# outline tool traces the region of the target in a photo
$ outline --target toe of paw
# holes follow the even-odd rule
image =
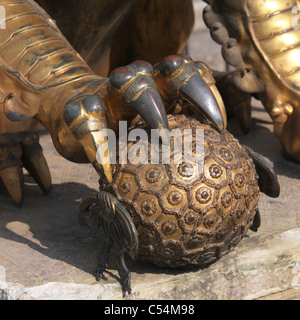
[[[93,112],[99,113],[105,110],[105,107],[103,101],[96,95],[92,95],[85,97],[82,102],[85,109],[88,113],[95,113]]]
[[[140,74],[145,74],[152,75],[153,73],[153,69],[151,64],[145,61],[135,61],[135,62],[127,66],[117,68],[111,72],[109,79],[110,79],[110,84],[114,87],[119,90],[125,85],[129,83]]]
[[[75,102],[67,106],[64,112],[64,119],[67,125],[69,125],[73,122],[82,114],[82,110],[81,106],[79,102]]]
[[[169,56],[164,58],[156,67],[156,69],[158,69],[162,75],[166,77],[170,76],[176,71],[180,69],[182,65],[185,61],[184,57],[175,55],[171,55]]]

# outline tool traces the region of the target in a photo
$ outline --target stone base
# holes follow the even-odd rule
[[[132,274],[132,283],[133,293],[124,299],[187,300],[196,300],[275,299],[300,299],[300,227],[283,232],[274,234],[250,234],[248,238],[244,239],[236,249],[220,260],[206,269],[183,272],[166,270],[137,263],[131,266]],[[95,284],[91,275],[85,278],[85,284],[75,279],[79,271],[73,270],[73,282],[50,282],[43,284],[29,287],[16,283],[0,281],[0,299],[19,299],[24,300],[29,299],[52,300],[68,299],[75,300],[92,300],[96,299],[117,300],[124,298],[119,283],[113,278],[117,277],[114,269],[105,274],[108,280]],[[64,271],[67,275],[65,279],[70,281],[71,265],[64,265]],[[0,270],[0,275],[5,276],[3,266]],[[58,267],[64,263],[56,262]],[[49,277],[49,273],[45,275],[44,280]],[[47,271],[46,265],[43,270]]]

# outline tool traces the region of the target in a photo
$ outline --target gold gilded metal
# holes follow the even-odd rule
[[[226,117],[225,110],[211,80],[208,84],[197,68],[202,68],[186,56],[170,56],[157,65],[154,70],[151,64],[144,61],[137,61],[126,66],[114,69],[109,78],[104,78],[96,74],[60,31],[50,16],[35,2],[30,0],[12,2],[8,0],[1,0],[1,4],[5,10],[6,14],[4,22],[7,27],[0,32],[0,95],[5,115],[12,121],[27,121],[35,117],[50,133],[56,150],[66,159],[80,163],[91,162],[99,175],[103,175],[110,182],[112,178],[109,157],[109,148],[105,134],[105,129],[111,129],[117,133],[119,120],[132,121],[138,114],[145,119],[150,127],[154,129],[168,128],[165,109],[170,109],[170,105],[179,98],[192,101],[198,111],[203,112],[220,131],[226,127]],[[107,37],[111,40],[101,43],[105,46],[113,46],[114,37],[108,32]],[[136,2],[126,1],[127,13],[132,12]],[[125,15],[118,10],[112,10],[112,16],[124,19]],[[94,57],[97,52],[95,46],[91,53]],[[190,8],[191,2],[187,1],[184,6]],[[144,9],[146,2],[142,1],[140,8]],[[50,2],[44,2],[45,6],[51,6]],[[183,2],[175,2],[181,7]],[[154,6],[152,2],[152,11],[156,11]],[[87,58],[96,69],[96,65]],[[105,0],[102,5],[108,4]]]
[[[208,0],[209,5],[205,9],[204,16],[205,22],[211,30],[212,38],[222,45],[222,53],[225,60],[237,69],[233,74],[233,81],[236,87],[242,91],[254,95],[261,100],[265,108],[272,118],[274,123],[274,132],[279,138],[285,155],[292,160],[300,162],[300,129],[299,125],[300,117],[300,35],[296,14],[300,4],[300,0],[290,0],[286,1],[276,0],[232,0]],[[246,119],[243,123],[249,123],[250,111],[238,110]]]

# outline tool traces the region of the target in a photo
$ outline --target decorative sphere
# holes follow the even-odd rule
[[[114,165],[113,183],[109,185],[103,185],[102,189],[113,193],[128,210],[132,217],[138,233],[139,243],[139,259],[159,266],[176,267],[184,267],[203,266],[212,262],[226,254],[239,243],[253,223],[257,208],[259,196],[258,177],[252,160],[242,145],[227,131],[220,133],[209,124],[203,124],[192,118],[182,115],[168,115],[170,130],[179,129],[177,137],[181,139],[185,129],[193,129],[192,133],[187,137],[193,152],[196,139],[195,129],[201,129],[204,138],[202,152],[197,158],[203,157],[202,165],[187,156],[180,164],[176,159],[183,154],[184,148],[179,149],[174,147],[175,139],[171,139],[170,163],[164,164],[151,164],[150,152],[151,146],[150,140],[148,147],[148,164],[143,163],[135,164],[130,163]],[[145,123],[139,123],[135,128],[147,129]],[[132,142],[128,144],[128,150],[137,143]]]

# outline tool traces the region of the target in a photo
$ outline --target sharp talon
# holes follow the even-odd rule
[[[261,192],[265,193],[267,196],[275,198],[279,197],[280,193],[280,185],[276,173],[269,163],[259,154],[255,152],[254,152],[249,148],[245,146],[246,149],[248,153],[252,159],[255,165],[256,171],[259,177],[258,181],[259,187]]]
[[[23,155],[22,159],[24,166],[30,174],[35,180],[41,188],[46,194],[50,193],[52,184],[50,171],[45,158],[42,151],[42,148],[39,143],[39,136],[35,133],[27,133],[25,137],[24,137],[22,141],[23,151]]]
[[[24,157],[23,160],[24,166],[30,174],[38,184],[45,194],[49,194],[51,190],[52,184],[51,176],[50,171],[45,158],[42,152],[39,152],[34,155],[30,157]]]
[[[23,164],[21,159],[23,152],[22,147],[20,143],[20,133],[8,133],[0,135],[0,179],[2,180],[5,187],[10,196],[16,205],[19,206],[22,204],[23,198],[24,181],[22,168]]]
[[[0,172],[0,177],[2,180],[9,194],[14,202],[17,206],[21,206],[21,205],[23,201],[23,190],[24,184],[22,168],[20,167],[8,167],[10,168],[2,169]]]
[[[217,87],[215,78],[213,76],[212,71],[205,63],[201,62],[195,62],[195,66],[200,75],[204,80],[207,84],[212,92],[217,102],[220,113],[222,118],[223,124],[223,130],[226,130],[227,126],[227,114],[223,99],[220,92]],[[219,113],[218,110],[215,112]]]
[[[64,120],[73,133],[75,137],[82,145],[90,162],[94,167],[100,176],[106,177],[107,182],[112,183],[112,174],[110,160],[110,153],[109,153],[107,137],[108,135],[106,118],[105,117],[106,109],[104,103],[104,101],[95,95],[85,97],[81,100],[72,103],[66,107],[64,114]]]
[[[115,69],[110,76],[110,82],[112,93],[117,92],[121,96],[121,100],[127,105],[131,106],[145,121],[151,129],[169,129],[165,107],[163,102],[157,89],[155,81],[153,79],[153,71],[152,67],[149,63],[142,61],[137,61],[127,66]]]
[[[169,97],[173,101],[180,98],[186,100],[196,106],[198,110],[208,118],[217,129],[221,131],[226,128],[226,113],[223,111],[210,87],[200,75],[195,65],[189,57],[185,56],[168,56],[161,63],[156,66],[155,73],[155,78],[165,97]]]

